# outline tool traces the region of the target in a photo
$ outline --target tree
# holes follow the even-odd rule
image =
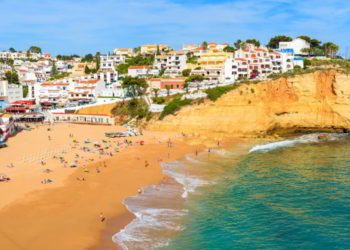
[[[160,49],[158,44],[157,47],[156,55],[160,55],[161,54]]]
[[[133,51],[135,54],[139,54],[141,51],[141,47],[137,47],[133,49]]]
[[[260,41],[256,39],[248,39],[247,38],[246,43],[255,45],[256,47],[260,47]]]
[[[29,90],[28,86],[23,86],[23,98],[26,98],[28,96]]]
[[[311,54],[311,50],[312,52],[311,48],[304,48],[300,50],[302,51],[300,52],[308,54],[309,57]]]
[[[166,68],[162,68],[159,72],[159,76],[163,76],[166,70]]]
[[[322,45],[324,46],[322,46],[326,56],[329,57],[330,57],[334,58],[339,49],[339,46],[331,42],[327,42]]]
[[[100,52],[97,52],[95,56],[96,64],[96,70],[97,72],[100,68],[100,56],[101,56]]]
[[[152,89],[154,93],[155,98],[159,97],[158,96],[158,93],[160,89],[156,88],[155,88],[153,89]]]
[[[231,46],[228,46],[224,48],[224,52],[228,52],[232,53],[236,51],[236,49],[235,48]]]
[[[186,77],[190,76],[191,70],[192,69],[186,69],[182,71],[182,76]]]
[[[241,48],[242,40],[238,39],[234,44],[234,45],[236,49],[240,49]]]
[[[19,80],[18,75],[16,71],[7,71],[5,74],[5,80],[7,80],[9,84],[19,84]]]
[[[205,79],[204,76],[200,75],[192,75],[190,76],[184,81],[188,83],[193,82],[201,82]]]
[[[148,85],[145,79],[136,77],[127,76],[123,79],[122,86],[123,88],[127,88],[129,92],[130,90],[132,94],[134,96],[140,95],[144,95],[148,87]]]
[[[116,69],[119,75],[127,74],[128,72],[128,70],[129,64],[120,64],[116,66]]]
[[[81,61],[84,62],[90,62],[94,61],[94,56],[92,54],[89,54],[85,55]]]
[[[300,38],[310,43],[311,43],[311,39],[312,41],[311,37],[304,35],[299,36],[297,37]]]
[[[85,74],[90,74],[91,72],[90,68],[86,65],[84,71]]]
[[[282,42],[289,42],[293,40],[291,37],[283,35],[277,35],[279,36],[272,37],[269,42],[267,46],[272,49],[278,49],[279,47],[279,43]]]
[[[201,45],[206,51],[208,48],[208,43],[205,41],[203,41]]]
[[[310,47],[313,48],[320,48],[321,44],[321,41],[320,41],[316,39],[311,39],[310,43]]]
[[[302,35],[297,38],[300,38],[308,42],[309,44],[310,42],[310,47],[313,48],[315,48],[320,47],[321,43],[321,41],[317,40],[305,35]]]
[[[187,82],[185,82],[184,87],[186,90],[187,95],[189,92],[189,83]]]
[[[13,53],[17,51],[12,47],[9,49],[9,52]]]
[[[166,90],[167,92],[167,96],[169,96],[170,95],[171,85],[165,85]]]
[[[34,53],[41,54],[42,52],[41,48],[37,46],[32,46],[27,50],[31,53]]]
[[[56,75],[58,73],[55,61],[52,62],[51,77],[52,77]]]

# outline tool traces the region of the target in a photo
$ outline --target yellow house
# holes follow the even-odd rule
[[[79,62],[75,63],[73,65],[72,71],[72,75],[70,76],[81,76],[85,75],[85,66],[87,66],[91,69],[92,69],[96,67],[96,63]]]
[[[141,54],[156,54],[158,49],[158,47],[161,52],[166,50],[170,50],[170,47],[168,45],[162,44],[148,44],[150,45],[145,45],[141,46]]]
[[[217,68],[218,67],[223,67],[225,63],[226,60],[230,58],[233,58],[233,53],[221,52],[209,52],[201,55],[201,56],[198,60],[198,64],[204,68],[208,68],[213,67]]]

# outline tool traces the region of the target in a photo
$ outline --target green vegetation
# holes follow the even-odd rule
[[[155,104],[164,104],[166,101],[167,100],[163,97],[153,97],[152,99]]]
[[[191,55],[187,57],[187,63],[193,64],[197,64],[198,62],[199,57],[197,56]]]
[[[58,73],[55,61],[52,61],[51,78],[52,77],[53,77],[58,74]]]
[[[36,46],[31,46],[28,50],[29,53],[37,53],[41,54],[42,53],[42,49],[40,47]]]
[[[301,67],[295,67],[294,69],[284,73],[274,73],[269,75],[268,78],[274,80],[275,80],[282,77],[295,77],[296,75],[300,75],[314,72],[314,71],[318,69],[314,68],[316,69],[301,69]]]
[[[228,46],[224,48],[224,52],[228,52],[232,53],[236,51],[235,47],[229,46]]]
[[[134,97],[138,95],[144,95],[147,89],[148,85],[145,79],[136,77],[127,76],[123,79],[122,86],[122,87],[127,89],[129,94],[130,92],[133,97]]]
[[[128,64],[120,64],[118,65],[117,65],[116,69],[119,75],[126,74],[128,73],[128,69],[130,65]]]
[[[154,55],[143,55],[139,54],[135,56],[127,58],[125,63],[123,64],[119,64],[116,68],[117,72],[120,74],[126,74],[128,71],[129,66],[138,66],[149,65],[153,65],[154,61]]]
[[[5,80],[7,80],[9,84],[19,84],[19,80],[18,75],[16,71],[7,71],[5,74]]]
[[[188,77],[186,77],[188,78],[184,81],[188,83],[193,82],[200,82],[204,80],[205,79],[204,76],[200,75],[192,75]]]
[[[96,73],[100,68],[101,60],[100,56],[101,56],[100,52],[97,52],[95,56],[96,66]]]
[[[186,77],[190,76],[191,70],[192,69],[186,69],[182,71],[182,76]]]
[[[277,35],[279,36],[272,37],[269,42],[267,46],[272,49],[277,49],[279,47],[279,43],[282,42],[289,42],[293,40],[292,37],[283,35]]]
[[[82,58],[81,62],[93,62],[94,60],[94,56],[92,54],[88,54],[86,55]]]
[[[71,74],[67,72],[60,72],[62,73],[58,73],[53,76],[52,75],[49,79],[50,81],[55,80],[62,79],[69,76]]]
[[[173,114],[177,111],[181,109],[181,107],[188,105],[190,105],[192,102],[192,100],[186,99],[182,100],[181,97],[177,97],[168,103],[165,107],[159,118],[159,119],[163,119],[164,117],[168,115]]]
[[[142,99],[133,98],[133,99],[119,103],[112,109],[112,114],[119,116],[127,116],[130,118],[142,119],[146,117],[147,117],[149,112],[147,103]]]
[[[208,96],[208,97],[211,101],[215,101],[219,98],[224,94],[236,88],[239,85],[229,85],[227,86],[221,86],[210,89],[205,90],[205,92]]]
[[[252,44],[256,46],[256,47],[260,47],[261,44],[259,40],[255,39],[247,39],[245,42],[245,43],[250,44]]]
[[[206,51],[208,48],[208,43],[205,41],[203,41],[201,45]]]
[[[26,98],[28,95],[29,91],[28,86],[23,86],[23,98]]]
[[[79,58],[79,56],[77,55],[57,55],[57,59],[60,60],[73,60],[75,58]]]

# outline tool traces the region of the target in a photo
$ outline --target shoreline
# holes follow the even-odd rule
[[[121,247],[112,241],[112,236],[124,230],[126,226],[133,222],[136,217],[132,212],[127,209],[125,213],[115,217],[111,219],[110,223],[107,223],[106,228],[102,230],[101,235],[99,242],[95,245],[88,248],[88,250],[111,249],[122,249]],[[199,142],[195,140],[194,144],[197,146],[196,150],[199,154],[208,152],[203,149],[209,150],[204,146],[209,144],[213,150],[226,150],[230,146],[237,145],[244,140],[237,138],[231,139],[224,141],[219,145],[215,146],[214,140],[206,140],[204,144]],[[172,177],[162,173],[163,177],[158,183],[154,183],[150,185],[142,187],[142,190],[151,186],[158,186],[162,183],[166,183],[171,180],[181,186],[183,185],[177,181]],[[186,152],[179,157],[168,160],[160,163],[169,163],[173,162],[177,160],[184,160],[186,156],[190,154],[196,152]],[[139,196],[140,194],[135,195],[126,197],[127,198]],[[126,205],[123,200],[123,205],[126,209]],[[163,167],[161,167],[161,171],[163,172]],[[197,149],[200,147],[200,150]]]

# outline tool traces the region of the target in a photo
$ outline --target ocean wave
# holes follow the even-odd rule
[[[188,167],[185,162],[195,163],[196,160],[189,156],[183,161],[175,161],[168,163],[161,163],[164,174],[171,178],[158,185],[154,185],[144,188],[140,194],[126,198],[123,203],[129,211],[135,215],[135,219],[122,230],[113,236],[111,239],[123,249],[153,249],[159,247],[163,247],[167,246],[171,237],[177,232],[184,230],[182,223],[182,218],[188,214],[188,210],[184,209],[184,203],[189,194],[195,191],[198,187],[211,184],[210,182],[188,173]],[[195,166],[202,168],[200,164],[191,164]]]
[[[170,177],[174,179],[183,186],[184,191],[182,195],[182,198],[187,198],[189,193],[193,192],[199,187],[207,185],[212,184],[211,182],[204,180],[194,176],[192,176],[186,173],[183,173],[175,168],[178,166],[176,163],[164,163],[162,164],[161,164],[163,168],[163,173]]]
[[[203,164],[204,162],[198,160],[193,158],[191,155],[186,155],[185,158],[187,161],[195,164]]]
[[[324,133],[315,133],[313,134],[305,135],[292,139],[268,143],[267,144],[257,145],[250,149],[249,153],[260,152],[264,153],[267,152],[280,148],[291,147],[301,144],[316,143],[326,141],[333,141],[337,140],[346,136],[348,136],[348,134],[344,134]]]

